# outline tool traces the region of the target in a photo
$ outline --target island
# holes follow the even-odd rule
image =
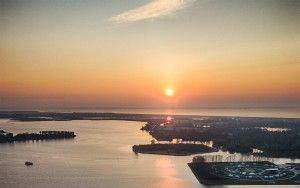
[[[149,144],[145,145],[133,145],[132,150],[136,153],[155,154],[165,155],[184,156],[195,154],[207,153],[219,151],[217,149],[201,144]]]
[[[0,130],[0,143],[4,143],[11,142],[19,141],[38,140],[44,140],[63,139],[70,139],[76,137],[75,133],[71,131],[41,131],[38,133],[22,133],[15,135],[12,134],[14,133],[5,132],[4,130]]]

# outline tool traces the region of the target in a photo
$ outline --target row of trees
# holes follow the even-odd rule
[[[74,132],[66,131],[40,131],[40,133],[21,133],[14,136],[13,133],[7,133],[3,131],[0,131],[0,143],[9,142],[19,141],[36,140],[58,139],[64,139],[73,138],[76,136]]]

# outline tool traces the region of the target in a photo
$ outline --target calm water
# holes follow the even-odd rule
[[[150,143],[151,137],[138,129],[144,124],[140,122],[116,121],[76,121],[54,122],[18,122],[6,120],[0,120],[0,128],[13,133],[26,132],[36,132],[42,130],[68,130],[75,131],[78,136],[73,140],[42,141],[32,142],[20,142],[12,144],[0,144],[0,187],[46,187],[100,187],[107,188],[111,187],[140,188],[200,188],[206,186],[200,185],[189,169],[186,163],[191,161],[191,156],[185,157],[141,154],[136,155],[131,150],[132,144]],[[27,167],[23,163],[27,160],[32,160],[35,165]],[[217,186],[220,187],[240,187],[238,186]],[[260,187],[258,186],[242,186],[245,187]],[[263,187],[275,187],[273,186],[260,186]],[[291,187],[300,187],[300,186],[288,186]],[[286,186],[277,186],[280,187],[288,187]]]

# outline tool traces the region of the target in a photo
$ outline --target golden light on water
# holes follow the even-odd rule
[[[169,187],[176,188],[185,187],[189,187],[185,181],[179,178],[178,179],[179,172],[178,172],[174,162],[175,162],[173,158],[163,157],[157,159],[155,159],[154,164],[154,165],[156,172],[160,179],[160,181],[154,181],[152,187]]]

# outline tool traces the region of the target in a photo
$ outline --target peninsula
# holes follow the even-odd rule
[[[184,156],[195,154],[207,153],[219,151],[217,149],[201,144],[151,144],[147,145],[133,145],[132,150],[136,153],[156,154],[165,155]]]

